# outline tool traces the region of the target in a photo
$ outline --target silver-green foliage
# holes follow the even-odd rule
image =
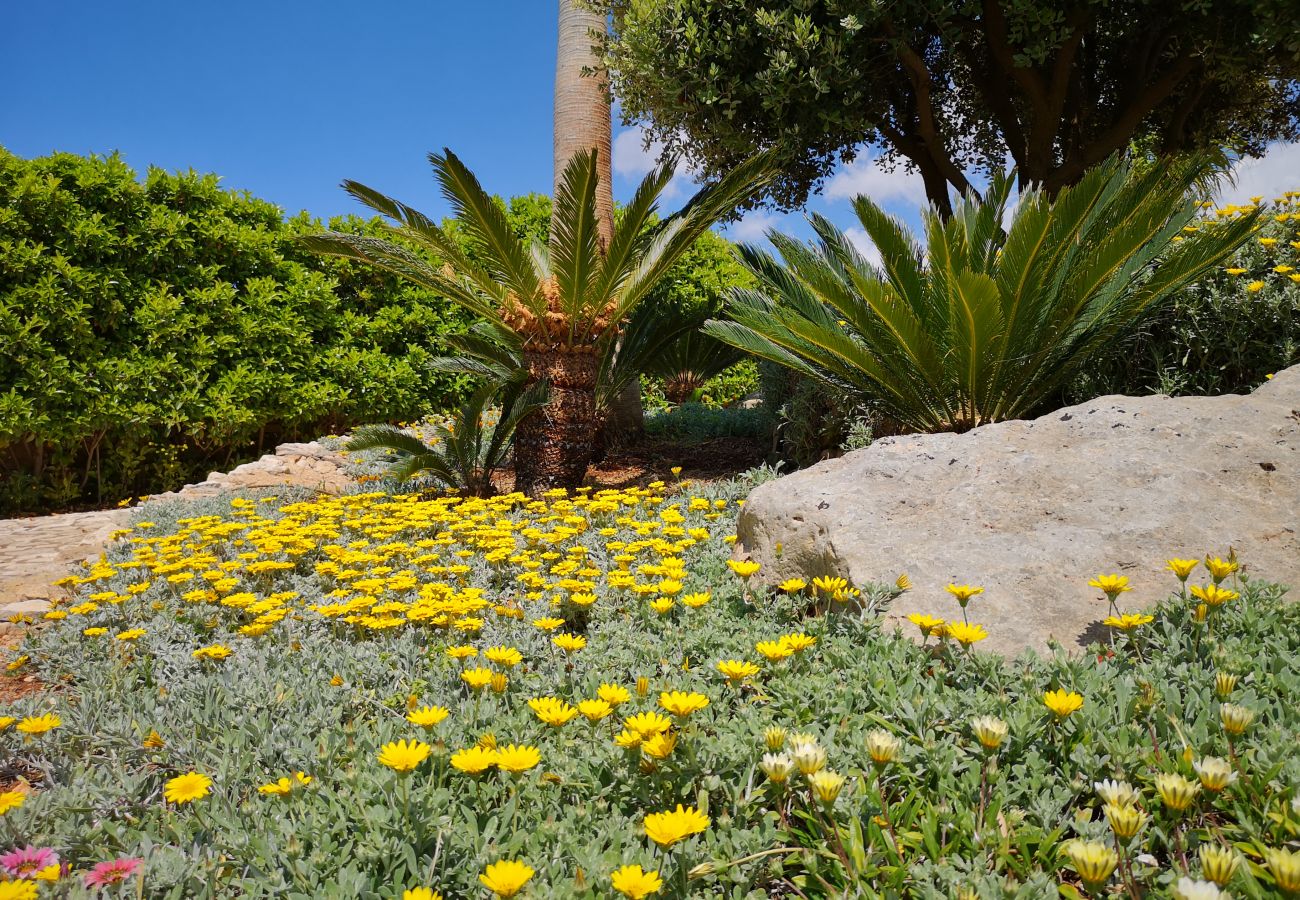
[[[1002,227],[1012,193],[1011,177],[996,177],[983,198],[966,197],[948,220],[926,211],[924,246],[868,196],[855,198],[854,207],[862,226],[882,256],[879,268],[868,261],[844,233],[819,215],[811,218],[819,241],[808,245],[775,232],[768,233],[783,262],[752,246],[741,250],[761,285],[755,290],[738,290],[726,311],[734,322],[710,321],[704,330],[720,339],[861,397],[905,428],[926,431],[958,430],[1035,413],[1053,400],[1088,361],[1112,347],[1138,317],[1229,256],[1255,228],[1255,215],[1185,235],[1196,214],[1190,191],[1214,165],[1207,159],[1193,159],[1136,173],[1124,160],[1112,159],[1052,198],[1037,190],[1021,193],[1008,228]]]

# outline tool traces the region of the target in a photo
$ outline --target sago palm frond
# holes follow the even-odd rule
[[[983,198],[966,197],[946,221],[930,211],[924,214],[925,251],[898,221],[865,196],[853,201],[859,222],[881,255],[880,266],[870,265],[841,231],[819,216],[811,219],[818,241],[807,245],[774,233],[769,236],[782,261],[756,249],[742,247],[742,258],[761,283],[757,291],[737,291],[726,309],[733,321],[709,321],[704,331],[730,344],[858,395],[906,426],[922,431],[955,430],[1031,414],[1050,402],[1090,359],[1107,350],[1141,314],[1231,255],[1255,228],[1254,215],[1194,228],[1195,208],[1188,196],[1213,168],[1213,160],[1199,156],[1138,174],[1120,159],[1111,160],[1053,198],[1032,190],[1022,194],[1008,229],[1001,227],[1011,192],[1011,176],[996,176]]]

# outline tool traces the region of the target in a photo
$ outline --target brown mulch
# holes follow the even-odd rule
[[[42,691],[45,686],[36,676],[12,676],[0,677],[0,704],[9,704]]]
[[[716,481],[733,477],[763,463],[763,453],[752,441],[742,438],[716,438],[701,442],[682,442],[666,440],[645,439],[637,444],[608,450],[602,459],[590,466],[584,483],[596,489],[620,489],[641,486],[657,481],[689,480],[694,481]],[[514,474],[510,467],[496,472],[492,481],[499,492],[507,493],[513,490]],[[674,476],[670,470],[674,467],[681,467],[681,475]]]

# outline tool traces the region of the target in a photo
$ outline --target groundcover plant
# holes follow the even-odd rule
[[[1170,560],[1172,597],[1148,614],[1121,614],[1113,602],[1130,587],[1122,578],[1089,572],[1113,637],[1081,654],[1006,661],[978,654],[980,586],[955,584],[916,625],[925,641],[880,630],[878,611],[909,583],[855,587],[823,573],[765,588],[756,565],[729,558],[737,506],[750,484],[736,482],[480,499],[374,491],[336,497],[248,497],[148,506],[102,561],[69,580],[74,596],[29,633],[9,673],[38,675],[46,688],[0,706],[0,896],[319,897],[888,897],[1213,896],[1269,897],[1300,888],[1299,607],[1283,603],[1280,589],[1241,577],[1234,559]],[[1198,558],[1205,548],[1169,548]]]

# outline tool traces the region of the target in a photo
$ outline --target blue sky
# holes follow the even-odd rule
[[[508,195],[550,190],[555,13],[554,0],[500,0],[491,4],[419,0],[364,4],[324,0],[228,0],[220,5],[130,0],[118,4],[44,0],[11,4],[0,38],[0,76],[6,95],[0,110],[0,144],[23,157],[57,151],[106,153],[117,149],[137,171],[149,166],[217,172],[227,187],[248,190],[293,212],[303,208],[322,217],[361,209],[336,186],[345,177],[365,182],[438,217],[446,211],[424,159],[427,152],[447,145],[467,161],[490,191]],[[918,179],[901,172],[887,175],[865,159],[836,173],[809,205],[846,228],[855,223],[847,198],[865,191],[898,213],[911,214],[925,199]],[[1245,170],[1230,199],[1296,187],[1300,149],[1288,145]],[[617,128],[614,155],[616,196],[626,198],[653,161],[636,131]],[[800,217],[757,212],[729,229],[731,236],[753,241],[771,224],[805,234]],[[679,202],[691,191],[690,179],[684,170],[669,200]]]

